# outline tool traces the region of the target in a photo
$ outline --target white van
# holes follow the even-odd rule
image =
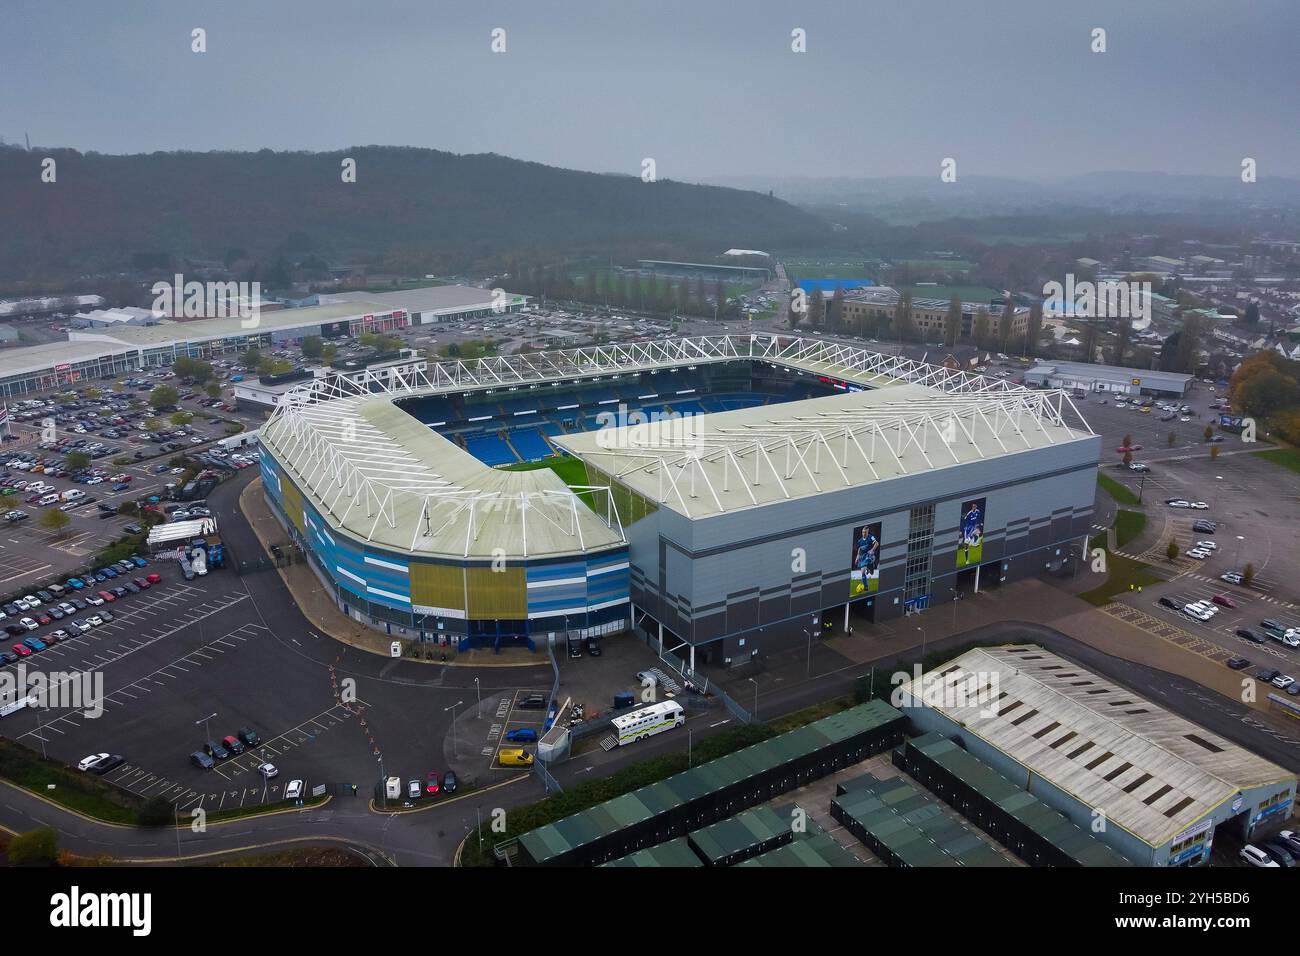
[[[39,499],[38,504],[39,506],[43,507],[55,504],[60,501],[59,494],[51,493],[45,495]]]
[[[78,489],[68,489],[61,493],[59,497],[63,501],[67,502],[80,500],[85,497],[85,492]]]

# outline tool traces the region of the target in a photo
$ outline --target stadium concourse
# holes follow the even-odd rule
[[[274,510],[346,614],[398,637],[480,646],[615,633],[634,626],[692,669],[701,660],[726,666],[855,619],[886,620],[971,591],[1062,566],[1090,527],[1100,441],[1062,391],[1037,390],[855,347],[785,335],[725,335],[514,355],[389,369],[383,375],[327,373],[288,392],[262,434],[264,487]]]

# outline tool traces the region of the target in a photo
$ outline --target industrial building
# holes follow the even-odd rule
[[[987,699],[925,690],[926,674],[902,688],[916,704],[905,708],[914,729],[946,738],[1008,780],[1022,781],[1024,790],[1138,866],[1194,866],[1207,862],[1217,832],[1230,833],[1233,840],[1248,841],[1260,830],[1285,819],[1292,810],[1296,786],[1295,774],[1035,644],[976,648],[933,670],[951,687],[972,682],[994,689]],[[1007,820],[1009,791],[986,778],[977,782],[969,761],[944,760],[933,739],[913,743],[909,769],[983,826],[1041,843],[1050,830],[1031,837],[1027,819],[1016,825]],[[1076,841],[1074,851],[1058,838],[1056,846],[1084,862]]]
[[[360,305],[402,310],[411,315],[411,325],[438,324],[488,318],[518,311],[528,306],[529,297],[519,294],[460,285],[444,285],[386,292],[361,292],[323,293],[318,297],[321,305]]]
[[[1029,387],[1063,389],[1079,393],[1097,393],[1118,395],[1184,397],[1189,393],[1194,377],[1188,374],[1071,362],[1052,362],[1035,365],[1024,373],[1024,384]]]
[[[832,715],[792,731],[729,754],[522,835],[518,843],[524,862],[542,865],[596,865],[691,834],[901,743],[907,718],[878,699]],[[705,852],[718,862],[738,862],[749,855],[747,849],[761,847],[760,853],[780,845],[784,838],[773,832],[771,812],[754,817],[750,824],[715,830],[700,840]]]
[[[846,291],[842,305],[842,320],[848,327],[863,329],[892,321],[903,294],[889,286],[872,286]],[[951,299],[923,297],[912,297],[910,305],[912,323],[923,341],[938,341],[944,338]],[[990,335],[997,337],[1003,308],[986,303],[960,302],[960,338],[974,338],[979,313],[982,309],[988,317]],[[1013,310],[1011,325],[1008,334],[1008,344],[1027,335],[1030,312],[1030,308],[1015,306]]]
[[[1100,443],[1065,396],[857,348],[787,335],[683,339],[448,362],[391,372],[384,380],[343,374],[288,390],[263,434],[265,490],[343,608],[358,620],[413,639],[524,640],[637,626],[692,668],[702,659],[725,665],[748,660],[762,650],[804,641],[819,619],[882,621],[1019,577],[1060,569],[1090,528]],[[500,471],[487,465],[518,461],[526,437],[534,459],[562,451],[579,460],[586,475],[571,488],[552,471]],[[655,401],[672,414],[617,418],[623,395]],[[706,408],[702,382],[727,380],[738,395]],[[788,396],[753,394],[759,380],[791,384]]]

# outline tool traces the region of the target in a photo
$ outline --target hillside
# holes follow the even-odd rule
[[[314,254],[333,262],[358,262],[397,270],[454,271],[492,267],[510,256],[656,257],[712,254],[731,246],[759,248],[821,239],[829,228],[813,215],[760,193],[662,180],[648,185],[637,177],[569,171],[492,154],[462,155],[416,148],[364,147],[329,153],[279,152],[110,155],[62,150],[0,149],[0,278],[33,278],[125,269],[136,255],[162,253],[197,259],[221,259],[236,249],[257,260]],[[40,161],[47,155],[57,159],[57,183],[40,182]],[[357,182],[342,183],[339,166],[344,156],[357,160]]]

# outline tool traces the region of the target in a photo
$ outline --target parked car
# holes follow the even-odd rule
[[[215,762],[212,757],[202,751],[195,751],[190,756],[191,762],[200,769],[205,770],[212,770],[215,766]]]
[[[108,759],[110,754],[106,752],[93,754],[84,758],[78,762],[77,767],[78,771],[88,771],[94,766],[102,760]]]
[[[1248,843],[1239,850],[1239,858],[1246,862],[1249,866],[1264,868],[1280,868],[1280,864],[1275,861],[1270,855],[1263,850]]]
[[[507,731],[505,735],[506,740],[513,743],[536,743],[538,740],[538,734],[536,730],[532,728],[521,728],[513,730]]]
[[[268,780],[278,776],[279,772],[277,768],[272,764],[268,762],[264,762],[258,766],[257,770],[264,778]]]
[[[1251,662],[1246,658],[1237,656],[1239,657],[1233,657],[1226,661],[1226,666],[1234,670],[1240,670],[1250,665]]]

